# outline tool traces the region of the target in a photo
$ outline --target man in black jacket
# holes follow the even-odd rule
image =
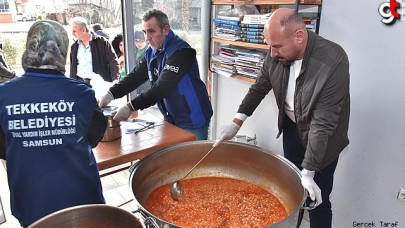
[[[72,34],[76,39],[75,43],[71,46],[70,59],[70,77],[72,78],[81,79],[89,83],[92,77],[93,72],[100,75],[105,81],[111,82],[119,78],[119,64],[115,53],[110,43],[105,38],[90,32],[86,19],[82,17],[76,17],[71,19],[70,23],[72,27]]]

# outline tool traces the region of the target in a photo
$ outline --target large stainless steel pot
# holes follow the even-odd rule
[[[299,211],[302,207],[306,198],[306,193],[301,184],[300,173],[296,166],[283,157],[270,152],[261,148],[251,145],[234,142],[226,142],[217,148],[189,175],[187,179],[210,176],[221,177],[229,177],[243,180],[247,182],[261,186],[270,191],[281,200],[287,211],[289,217],[270,227],[277,228],[296,227]],[[153,190],[162,185],[174,182],[183,177],[190,169],[212,146],[214,142],[210,141],[193,141],[179,144],[162,149],[151,154],[134,164],[131,168],[130,182],[129,187],[132,192],[139,211],[155,219],[157,224],[162,227],[178,227],[155,216],[144,208],[145,203],[149,195]]]
[[[107,205],[95,204],[90,205],[84,205],[71,207],[55,212],[40,219],[28,227],[31,228],[73,228],[71,227],[82,228],[94,227],[101,228],[142,228],[144,227],[140,220],[131,213],[120,208]]]

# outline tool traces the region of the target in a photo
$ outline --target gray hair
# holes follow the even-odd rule
[[[168,16],[163,12],[159,10],[155,9],[151,9],[144,13],[144,14],[142,17],[142,19],[144,22],[149,20],[154,17],[155,17],[157,21],[160,28],[162,29],[165,27],[163,26],[169,25],[170,27]]]
[[[71,19],[69,24],[72,26],[75,25],[80,27],[81,28],[85,28],[88,33],[90,31],[89,26],[87,21],[88,20],[82,17],[75,17]]]

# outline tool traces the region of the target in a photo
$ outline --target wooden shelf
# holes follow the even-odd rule
[[[234,41],[226,40],[218,38],[213,37],[210,39],[212,39],[211,41],[220,43],[225,44],[229,44],[237,46],[244,47],[260,49],[269,49],[269,46],[266,44],[261,44],[245,42],[238,41]]]
[[[295,4],[295,0],[212,0],[212,5],[281,5],[286,4],[284,5],[291,4]],[[322,4],[322,0],[300,0],[300,4],[303,5],[320,5]]]
[[[257,80],[255,79],[246,77],[238,74],[235,74],[230,77],[230,78],[232,78],[244,81],[251,83],[253,83]],[[218,75],[220,75],[224,77],[229,78],[228,76],[223,75],[214,71],[211,72],[214,73]]]
[[[230,76],[233,78],[244,81],[251,83],[253,83],[257,80],[255,79],[246,77],[239,75],[232,75],[234,76]]]

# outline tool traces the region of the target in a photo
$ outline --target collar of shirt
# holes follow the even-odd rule
[[[77,56],[78,63],[77,68],[77,75],[82,78],[92,78],[93,67],[92,66],[92,57],[91,48],[89,44],[86,48],[80,40],[78,43],[79,44]]]

